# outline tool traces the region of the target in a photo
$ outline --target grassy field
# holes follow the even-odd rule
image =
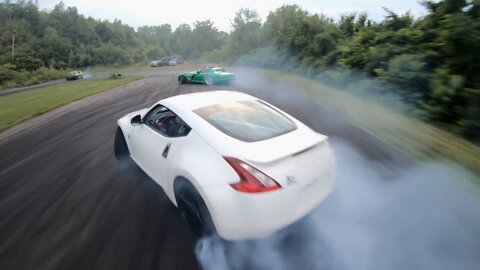
[[[139,77],[126,77],[128,78],[115,79],[81,80],[53,86],[47,87],[41,89],[22,92],[4,96],[0,96],[0,131],[7,129],[7,128],[32,117],[46,112],[71,102],[112,88],[130,82],[140,79]]]
[[[0,84],[0,91],[12,88],[19,87],[28,86],[50,81],[58,79],[65,78],[70,71],[69,69],[65,70],[59,70],[52,68],[41,67],[37,70],[33,71],[18,71],[11,69],[3,70],[4,75],[6,75],[5,80],[1,86]]]
[[[265,76],[288,85],[303,92],[323,106],[328,106],[341,113],[353,124],[365,130],[374,136],[419,161],[448,160],[468,168],[480,176],[480,147],[452,134],[421,121],[394,111],[366,97],[360,97],[318,83],[312,80],[297,76],[265,70],[260,70],[259,73]]]

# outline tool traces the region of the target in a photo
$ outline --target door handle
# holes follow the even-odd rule
[[[168,143],[165,147],[162,153],[162,156],[165,158],[167,158],[171,144],[172,143]]]

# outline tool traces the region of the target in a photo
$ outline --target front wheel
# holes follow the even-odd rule
[[[192,185],[188,181],[183,181],[176,187],[176,191],[175,193],[177,201],[178,207],[183,217],[187,222],[190,226],[195,234],[199,236],[211,235],[215,233],[215,227],[211,218],[210,214],[206,205],[202,198]]]
[[[186,79],[184,76],[180,76],[179,79],[179,83],[181,84],[185,84],[187,80]]]
[[[115,135],[114,148],[114,154],[117,160],[127,160],[130,155],[127,144],[126,143],[124,135],[121,129],[119,128],[118,127]]]
[[[213,81],[214,82],[212,77],[211,76],[207,76],[206,78],[205,76],[204,83],[205,85],[209,86],[213,85]]]

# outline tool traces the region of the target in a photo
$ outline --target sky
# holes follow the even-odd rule
[[[159,25],[169,23],[174,29],[181,23],[193,24],[194,22],[209,19],[213,21],[215,26],[223,31],[229,32],[231,28],[231,21],[240,7],[255,9],[264,21],[269,12],[285,4],[296,4],[311,13],[322,13],[337,20],[340,14],[358,11],[366,11],[373,20],[382,20],[386,13],[382,8],[385,7],[396,12],[402,13],[409,11],[416,16],[426,15],[426,10],[419,4],[419,0],[299,0],[295,1],[287,0],[239,0],[233,1],[221,0],[103,0],[63,0],[66,6],[74,6],[78,8],[79,13],[93,18],[111,20],[117,19],[135,28],[145,25]],[[37,0],[41,10],[51,10],[61,0]]]

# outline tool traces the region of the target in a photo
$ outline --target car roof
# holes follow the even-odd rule
[[[258,98],[251,96],[247,94],[235,91],[220,90],[216,91],[200,92],[180,95],[168,98],[159,102],[168,107],[172,107],[169,109],[175,110],[173,107],[176,107],[176,109],[181,109],[191,111],[208,106],[218,104],[222,104],[245,100],[257,100]]]

